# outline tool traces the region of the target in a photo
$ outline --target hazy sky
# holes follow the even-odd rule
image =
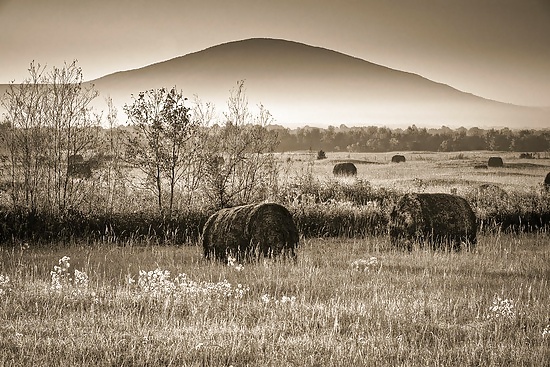
[[[360,0],[356,1],[246,0],[183,0],[0,0],[0,83],[21,82],[27,75],[27,67],[32,60],[54,67],[77,59],[88,81],[117,71],[137,68],[230,41],[256,37],[282,38],[331,49],[393,68],[419,74],[430,79],[484,97],[517,104],[550,106],[550,0]]]

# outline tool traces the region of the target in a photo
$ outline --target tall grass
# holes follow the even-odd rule
[[[453,253],[422,251],[408,253],[392,251],[386,238],[377,236],[360,239],[303,239],[296,263],[262,261],[229,266],[204,261],[197,247],[116,246],[94,243],[62,243],[47,250],[23,246],[1,250],[0,287],[0,365],[21,366],[81,365],[86,366],[182,365],[241,366],[278,365],[325,366],[379,365],[384,366],[547,365],[549,357],[550,288],[548,282],[550,253],[548,233],[510,235],[501,233],[482,235],[475,253]],[[77,271],[87,275],[87,281],[75,282]],[[59,262],[64,255],[70,258],[68,267]],[[61,287],[52,287],[55,276],[61,279]]]

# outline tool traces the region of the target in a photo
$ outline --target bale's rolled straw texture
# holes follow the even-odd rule
[[[503,161],[501,157],[490,157],[488,160],[488,167],[503,167]]]
[[[333,175],[338,176],[353,176],[357,175],[357,169],[355,165],[353,163],[349,162],[346,162],[342,163],[338,163],[334,166],[333,171]]]
[[[392,155],[392,160],[390,160],[394,163],[399,163],[406,162],[406,160],[405,156],[401,155],[394,155],[393,157]]]
[[[405,194],[394,207],[390,215],[389,232],[392,245],[399,248],[405,248],[411,251],[414,244],[418,243],[421,247],[426,243],[431,245],[433,249],[442,248],[459,251],[462,243],[465,243],[468,249],[474,249],[476,242],[477,226],[476,217],[469,203],[463,198],[455,195],[440,193],[433,194],[423,193],[421,194]]]
[[[230,255],[240,260],[261,255],[268,257],[280,255],[294,258],[296,256],[294,250],[300,240],[297,228],[289,211],[283,206],[273,203],[262,203],[260,204],[253,204],[224,209],[218,211],[210,217],[204,227],[202,239],[204,254],[207,259],[215,258],[223,261]]]

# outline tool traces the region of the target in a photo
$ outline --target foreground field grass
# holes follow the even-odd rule
[[[199,247],[120,247],[86,243],[52,246],[46,249],[21,247],[0,250],[0,365],[7,366],[170,366],[355,366],[359,365],[406,366],[545,366],[550,362],[550,233],[535,233],[522,235],[482,235],[476,253],[451,253],[416,251],[410,254],[390,250],[387,237],[368,237],[364,239],[303,239],[296,263],[263,262],[230,266],[203,261]],[[59,263],[64,255],[71,259]]]

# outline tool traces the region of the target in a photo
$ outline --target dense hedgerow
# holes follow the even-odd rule
[[[157,213],[129,207],[127,212],[120,212],[109,215],[100,213],[71,211],[62,215],[56,215],[4,208],[0,208],[0,241],[4,242],[19,239],[23,240],[44,241],[85,238],[97,239],[107,242],[123,243],[128,240],[136,240],[156,244],[179,244],[196,243],[209,216],[215,212],[213,208],[196,205],[180,211],[174,211],[170,217],[164,217]],[[395,189],[373,187],[366,181],[355,179],[330,179],[322,181],[315,178],[297,185],[279,187],[275,196],[270,200],[282,204],[291,212],[301,237],[361,237],[386,234],[389,215],[395,203],[405,193]],[[550,222],[550,192],[533,190],[528,192],[510,192],[505,195],[475,191],[466,194],[465,198],[472,204],[481,231],[531,231],[545,228]]]
[[[37,242],[77,238],[87,238],[101,240],[105,242],[123,242],[130,239],[146,241],[159,244],[179,244],[192,242],[197,240],[210,213],[205,211],[191,209],[184,212],[174,212],[170,218],[163,217],[156,213],[144,212],[130,212],[107,215],[74,211],[59,216],[22,210],[8,210],[3,207],[0,211],[0,241],[7,241],[11,239],[32,240]]]

